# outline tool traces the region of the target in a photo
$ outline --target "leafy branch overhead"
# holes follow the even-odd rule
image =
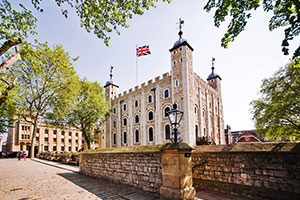
[[[68,8],[75,8],[77,14],[80,18],[81,22],[81,27],[85,28],[89,32],[93,32],[98,38],[103,39],[107,47],[110,39],[109,33],[115,31],[118,35],[120,34],[119,27],[128,28],[127,20],[132,18],[134,14],[135,15],[142,15],[145,10],[149,10],[151,7],[155,7],[155,3],[161,1],[170,3],[171,0],[127,0],[101,0],[97,1],[93,0],[89,1],[85,0],[55,0],[56,4],[61,8],[62,13],[66,18],[68,15]],[[41,8],[40,4],[42,0],[32,0],[32,3],[38,11],[43,12],[43,8]]]
[[[251,11],[255,10],[262,6],[265,12],[273,12],[273,15],[269,22],[269,30],[271,31],[277,28],[284,27],[285,36],[282,42],[282,50],[285,55],[289,55],[289,44],[295,37],[299,36],[300,30],[300,0],[284,0],[286,1],[278,0],[246,0],[222,0],[224,1],[216,0],[209,0],[204,9],[209,13],[213,8],[217,8],[216,9],[214,17],[215,26],[219,27],[222,22],[225,21],[225,17],[229,15],[231,19],[228,29],[221,41],[223,47],[227,48],[229,43],[233,41],[244,29],[247,23],[247,21],[251,16]],[[300,46],[294,51],[293,58],[300,58]]]

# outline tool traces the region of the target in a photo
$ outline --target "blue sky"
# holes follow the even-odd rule
[[[281,42],[284,36],[283,28],[272,32],[268,31],[268,22],[271,17],[271,13],[264,13],[261,9],[253,13],[253,17],[249,21],[245,31],[241,33],[235,41],[229,45],[229,50],[221,47],[221,39],[226,30],[229,21],[225,22],[219,29],[215,27],[213,21],[213,13],[206,13],[203,9],[207,1],[191,0],[174,0],[171,4],[159,3],[156,8],[151,9],[141,16],[135,16],[129,21],[130,29],[121,29],[121,35],[112,34],[109,47],[105,46],[102,40],[98,39],[93,33],[89,33],[80,27],[79,19],[74,12],[70,12],[67,20],[61,14],[60,10],[53,1],[42,1],[41,6],[45,11],[44,13],[34,12],[38,19],[37,38],[42,42],[48,41],[49,45],[60,44],[74,57],[79,56],[79,60],[75,64],[75,69],[80,77],[85,77],[91,81],[98,81],[102,86],[109,78],[109,66],[114,65],[114,82],[120,86],[119,93],[135,86],[136,82],[135,74],[136,68],[135,46],[149,44],[152,55],[139,58],[139,84],[171,70],[169,50],[178,38],[178,19],[181,18],[185,21],[183,29],[183,36],[194,49],[193,56],[193,64],[194,70],[204,81],[211,72],[211,58],[216,57],[215,70],[222,79],[222,87],[224,118],[225,124],[230,124],[233,130],[245,130],[255,128],[251,118],[249,102],[257,98],[262,79],[269,77],[277,70],[288,62],[291,57],[282,55],[281,48]],[[291,43],[291,53],[300,42],[299,38]]]

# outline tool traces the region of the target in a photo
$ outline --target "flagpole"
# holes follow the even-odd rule
[[[137,60],[138,56],[136,54],[136,85],[138,85],[138,58]],[[136,48],[137,50],[137,46],[136,44]]]

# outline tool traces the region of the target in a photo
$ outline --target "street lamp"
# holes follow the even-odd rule
[[[175,143],[179,141],[180,142],[183,140],[179,139],[178,141],[178,136],[180,133],[178,132],[178,128],[180,125],[181,120],[183,116],[183,114],[184,112],[178,109],[177,108],[177,104],[174,103],[173,105],[173,109],[168,112],[168,117],[172,126],[173,126],[174,134],[174,138],[171,139],[171,141],[175,142]]]

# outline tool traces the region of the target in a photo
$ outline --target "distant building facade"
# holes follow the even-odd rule
[[[38,153],[45,151],[68,152],[74,152],[78,151],[82,148],[83,144],[83,138],[81,132],[72,128],[66,127],[62,129],[47,125],[46,123],[40,123],[37,128],[37,131],[35,143],[35,152]],[[18,122],[12,127],[8,129],[7,148],[7,152],[24,151],[28,151],[30,150],[33,125],[23,122]]]
[[[171,62],[171,72],[163,75],[140,85],[121,94],[117,93],[118,87],[111,78],[104,87],[105,89],[106,100],[110,102],[110,108],[112,112],[105,126],[105,147],[112,147],[161,144],[170,142],[172,128],[168,118],[168,111],[172,109],[172,104],[175,103],[179,105],[179,109],[185,112],[179,130],[181,133],[182,140],[192,146],[196,145],[199,138],[204,138],[209,144],[225,144],[222,95],[221,92],[221,77],[214,72],[214,66],[212,66],[212,72],[208,77],[206,81],[200,78],[193,70],[193,59],[192,55],[193,49],[186,40],[182,39],[182,33],[180,30],[179,35],[179,39],[170,50]]]

